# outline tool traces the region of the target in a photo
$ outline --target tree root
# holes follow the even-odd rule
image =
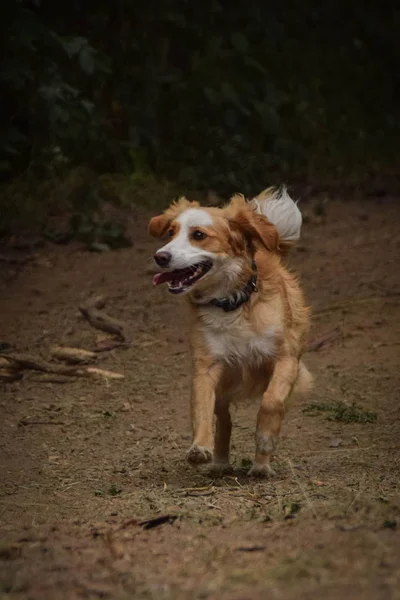
[[[97,296],[79,307],[80,312],[88,321],[90,325],[94,328],[113,335],[117,337],[120,342],[124,343],[128,343],[132,341],[132,337],[127,325],[123,322],[113,318],[101,311],[106,302],[104,296]]]

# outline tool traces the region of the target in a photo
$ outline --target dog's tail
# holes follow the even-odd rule
[[[279,189],[273,188],[269,188],[261,192],[258,196],[251,200],[250,204],[256,212],[266,217],[275,225],[282,240],[288,242],[296,242],[300,237],[302,222],[302,215],[297,205],[289,195],[285,186]]]
[[[298,376],[293,389],[293,393],[306,393],[310,391],[313,386],[313,376],[308,370],[304,363],[300,360],[299,367]]]

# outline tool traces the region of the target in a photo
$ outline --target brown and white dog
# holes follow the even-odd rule
[[[232,424],[229,409],[230,403],[246,399],[260,400],[256,430],[256,455],[250,474],[267,475],[272,472],[270,460],[276,446],[287,400],[293,390],[307,391],[312,378],[301,360],[309,327],[309,315],[298,280],[285,267],[284,260],[289,249],[299,239],[302,222],[301,212],[285,190],[268,189],[248,203],[241,194],[235,196],[223,208],[206,208],[182,198],[175,202],[162,214],[151,219],[148,230],[155,237],[167,236],[171,239],[155,253],[154,259],[162,271],[153,277],[154,286],[166,282],[172,294],[186,294],[191,311],[191,344],[193,359],[191,410],[193,442],[187,456],[189,462],[196,464],[212,462],[218,469],[229,465],[229,450]],[[213,413],[216,417],[215,442],[213,432]]]

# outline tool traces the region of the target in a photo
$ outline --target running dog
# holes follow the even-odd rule
[[[154,286],[166,283],[171,294],[186,295],[191,313],[191,347],[193,359],[193,371],[191,397],[191,413],[193,441],[187,455],[188,461],[193,464],[211,463],[217,470],[228,467],[232,424],[229,408],[231,403],[252,398],[260,402],[257,419],[255,441],[256,445],[255,460],[248,474],[262,476],[273,473],[270,462],[276,447],[288,398],[293,391],[308,391],[312,378],[301,359],[309,327],[309,312],[298,280],[285,266],[287,253],[300,237],[302,217],[297,205],[290,197],[285,188],[278,190],[270,188],[249,202],[241,195],[236,195],[222,208],[206,208],[182,198],[175,202],[162,214],[151,219],[148,232],[155,237],[169,236],[168,242],[155,253],[154,259],[160,269],[153,279]],[[213,431],[214,413],[216,417],[215,439]]]

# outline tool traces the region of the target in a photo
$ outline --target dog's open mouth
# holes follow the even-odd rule
[[[169,293],[178,294],[183,293],[189,289],[199,280],[212,268],[213,264],[211,261],[205,261],[190,267],[156,274],[153,278],[153,285],[157,286],[165,282],[168,284]]]

